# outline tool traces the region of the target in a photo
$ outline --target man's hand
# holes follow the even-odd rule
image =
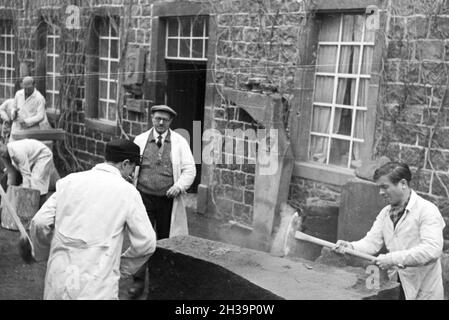
[[[346,253],[346,249],[354,249],[353,245],[349,242],[341,240],[338,240],[335,247],[332,250],[336,252],[341,254],[345,254]]]
[[[391,254],[381,254],[376,258],[375,263],[382,269],[388,269],[396,265],[393,263]]]
[[[167,191],[166,196],[170,198],[174,198],[178,196],[181,192],[181,188],[175,185],[174,185]]]

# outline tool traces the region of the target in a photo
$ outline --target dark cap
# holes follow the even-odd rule
[[[121,162],[128,159],[140,166],[140,149],[138,145],[131,141],[124,139],[117,139],[119,140],[114,140],[106,144],[106,148],[105,157],[106,161],[117,162]]]
[[[151,113],[153,113],[157,111],[166,112],[172,115],[173,118],[177,116],[177,114],[173,109],[166,105],[156,105],[151,108]]]

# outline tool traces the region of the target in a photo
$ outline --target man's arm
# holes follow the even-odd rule
[[[189,146],[187,142],[183,139],[180,146],[181,156],[181,174],[180,178],[176,181],[174,185],[180,188],[181,192],[185,192],[192,184],[194,180],[196,175],[196,171],[195,162],[191,151]]]
[[[354,250],[360,251],[369,254],[374,255],[380,251],[384,244],[383,233],[382,228],[383,230],[383,220],[385,216],[384,209],[380,213],[376,218],[370,230],[364,238],[358,241],[350,242]]]
[[[134,201],[135,205],[130,212],[127,218],[126,222],[128,233],[129,231],[130,247],[121,255],[121,261],[120,272],[122,276],[129,276],[135,274],[139,269],[148,259],[152,255],[156,248],[156,235],[147,214],[140,195],[136,194],[134,198],[129,201]]]
[[[418,245],[410,249],[406,250],[395,251],[388,254],[385,256],[390,256],[393,264],[400,264],[413,267],[418,266],[425,265],[436,260],[441,256],[443,249],[443,229],[445,224],[438,209],[436,208],[429,208],[429,210],[423,213],[420,223],[419,232],[420,241]]]
[[[30,228],[30,237],[34,247],[34,252],[36,261],[40,261],[48,259],[54,228],[56,211],[57,195],[56,191],[44,204],[40,210],[36,214],[31,221]]]

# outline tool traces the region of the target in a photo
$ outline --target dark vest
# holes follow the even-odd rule
[[[147,194],[159,196],[165,196],[169,188],[173,186],[174,182],[173,175],[173,169],[170,156],[171,150],[170,132],[169,130],[161,148],[159,150],[154,137],[154,132],[151,131],[143,155],[142,163],[140,168],[137,186],[138,190]]]

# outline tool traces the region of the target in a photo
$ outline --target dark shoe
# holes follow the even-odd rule
[[[143,294],[144,290],[144,282],[134,282],[133,286],[132,287],[128,289],[128,294],[130,299],[134,300],[139,298]]]

